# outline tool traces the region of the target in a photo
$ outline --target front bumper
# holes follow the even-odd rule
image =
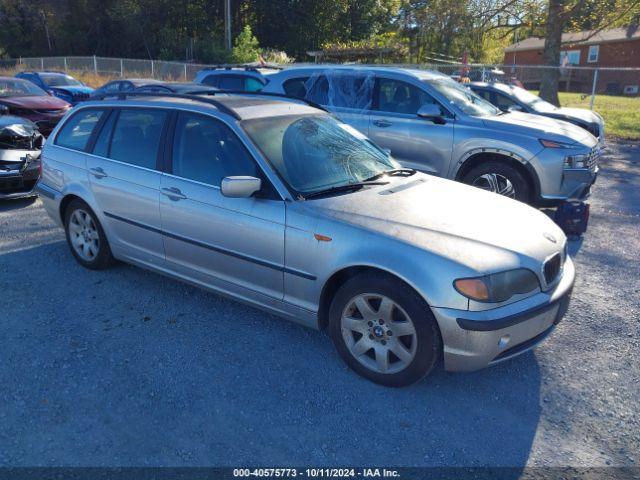
[[[596,145],[589,153],[589,163],[587,168],[564,168],[558,155],[559,150],[551,149],[546,149],[538,155],[534,166],[539,182],[539,197],[536,204],[541,207],[558,205],[564,201],[573,200],[585,200],[590,194],[591,188],[596,181],[599,171],[599,159],[602,153],[602,146]],[[585,154],[580,151],[562,151],[561,156]]]
[[[7,162],[0,162],[0,200],[36,196],[35,188],[40,172],[40,152],[28,152],[35,157],[30,156],[23,161],[15,163],[15,167]]]
[[[566,313],[575,277],[575,269],[571,259],[567,258],[564,266],[562,278],[553,291],[534,295],[526,299],[494,309],[482,311],[467,311],[434,307],[433,311],[440,328],[444,347],[444,366],[447,371],[472,371],[510,359],[529,350],[546,338]]]

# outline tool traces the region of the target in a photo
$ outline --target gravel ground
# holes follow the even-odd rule
[[[590,228],[582,242],[571,242],[579,273],[570,310],[553,335],[536,350],[495,367],[468,374],[438,373],[405,390],[384,388],[361,379],[344,367],[327,336],[198,289],[124,264],[102,273],[85,270],[73,261],[61,233],[47,217],[39,202],[15,201],[0,204],[0,339],[0,466],[254,465],[511,466],[637,466],[640,462],[640,341],[640,260],[640,144],[611,144],[593,195]]]

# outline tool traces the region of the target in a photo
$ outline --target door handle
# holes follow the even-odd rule
[[[160,191],[162,194],[175,201],[176,201],[188,198],[177,188],[175,187],[170,187],[168,188],[162,188]]]
[[[375,120],[374,119],[373,124],[378,127],[384,128],[388,127],[392,125],[392,122],[391,122],[387,120]]]
[[[94,177],[100,179],[108,176],[106,172],[102,169],[102,168],[99,167],[95,168],[90,168],[89,171]]]

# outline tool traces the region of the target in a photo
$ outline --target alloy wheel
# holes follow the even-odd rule
[[[472,185],[476,187],[496,193],[511,198],[516,198],[516,193],[515,188],[509,179],[502,175],[494,173],[486,173],[473,180]]]
[[[71,243],[76,253],[84,260],[90,262],[94,260],[98,254],[100,246],[98,229],[91,215],[83,209],[76,209],[71,215],[69,219],[69,234]]]
[[[409,366],[415,357],[417,349],[417,336],[414,324],[410,317],[399,305],[389,298],[378,294],[364,293],[356,296],[349,301],[341,316],[341,328],[344,341],[350,353],[356,360],[369,369],[377,373],[390,374],[400,372]]]

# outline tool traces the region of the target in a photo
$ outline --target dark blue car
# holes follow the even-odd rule
[[[43,71],[40,72],[30,71],[16,73],[16,77],[30,81],[49,93],[66,101],[74,105],[82,101],[87,100],[93,91],[93,89],[69,75],[63,72]]]

